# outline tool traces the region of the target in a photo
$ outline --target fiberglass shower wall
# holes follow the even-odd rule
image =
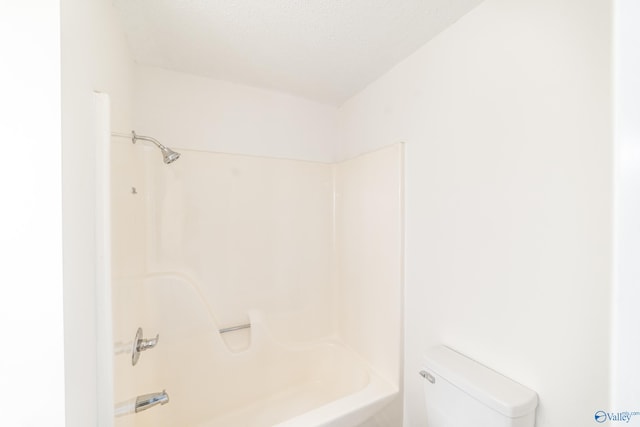
[[[220,350],[215,346],[217,329],[249,322],[249,310],[259,310],[275,326],[271,331],[281,339],[299,341],[329,335],[332,330],[331,285],[333,173],[329,164],[199,152],[183,149],[180,160],[168,166],[163,164],[156,149],[124,143],[114,145],[114,211],[114,233],[121,237],[114,239],[114,250],[120,252],[118,267],[123,272],[114,279],[114,315],[116,347],[123,349],[116,357],[116,404],[138,395],[166,389],[171,398],[170,405],[116,418],[116,426],[152,426],[170,419],[182,425],[196,425],[199,407],[189,407],[200,400],[221,401],[229,389],[222,384],[220,375],[209,378],[205,366],[220,363]],[[157,347],[143,353],[135,367],[131,365],[130,343],[139,325],[147,336],[161,335]],[[240,352],[251,347],[251,329],[224,336],[229,352]],[[244,372],[238,371],[233,377],[238,381]],[[234,367],[221,367],[225,372]]]
[[[146,235],[147,231],[146,208],[146,181],[144,165],[144,156],[152,149],[132,144],[129,139],[111,138],[111,224],[112,270],[111,292],[112,294],[114,370],[114,402],[117,406],[140,395],[150,392],[152,368],[147,361],[133,368],[131,355],[132,343],[138,327],[142,326],[148,336],[153,333],[153,325],[145,321],[145,314],[147,302],[143,294],[143,280],[147,271],[146,264]],[[115,418],[115,427],[132,427],[137,425],[135,417],[130,415]]]
[[[179,273],[195,283],[219,328],[248,323],[248,310],[259,309],[267,315],[286,316],[288,327],[281,330],[296,339],[309,339],[330,334],[331,292],[332,221],[333,185],[331,164],[198,152],[184,150],[181,160],[167,167],[154,156],[147,157],[146,168],[148,173],[147,236],[147,267],[149,273]]]
[[[176,417],[176,422],[189,424],[189,418],[198,408],[176,414],[175,409],[204,396],[212,400],[226,388],[194,367],[216,363],[216,350],[212,343],[218,328],[250,322],[249,313],[256,310],[268,325],[269,333],[281,342],[303,342],[329,336],[337,337],[364,357],[387,381],[398,386],[400,366],[401,282],[401,197],[402,145],[397,145],[339,164],[333,164],[181,150],[182,158],[167,167],[155,149],[125,143],[113,145],[113,180],[114,252],[119,252],[113,266],[120,271],[114,275],[114,332],[116,343],[116,403],[141,394],[166,390],[173,399],[169,406],[116,418],[116,427],[150,427],[159,421],[156,417]],[[159,346],[142,354],[136,367],[131,366],[130,345],[138,325],[150,336],[160,333]],[[227,349],[240,355],[251,348],[251,329],[224,336]]]

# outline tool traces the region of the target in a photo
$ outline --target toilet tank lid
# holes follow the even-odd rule
[[[516,418],[527,414],[536,409],[538,401],[537,393],[487,367],[445,346],[439,346],[430,349],[427,353],[425,359],[425,367],[479,401],[506,416]]]

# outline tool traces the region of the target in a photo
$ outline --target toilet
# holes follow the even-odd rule
[[[445,346],[439,346],[429,350],[425,356],[423,368],[419,373],[423,377],[427,416],[427,423],[425,427],[535,427],[535,411],[538,401],[537,394],[524,386],[488,368]]]

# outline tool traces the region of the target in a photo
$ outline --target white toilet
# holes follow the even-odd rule
[[[427,351],[424,367],[420,374],[424,379],[424,386],[427,414],[427,427],[535,427],[535,411],[538,402],[537,393],[514,381],[486,367],[447,347],[439,346]]]

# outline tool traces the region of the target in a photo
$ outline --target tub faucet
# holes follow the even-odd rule
[[[135,408],[135,413],[143,411],[159,404],[164,405],[169,402],[169,396],[164,389],[161,393],[153,393],[140,396],[136,397]]]

